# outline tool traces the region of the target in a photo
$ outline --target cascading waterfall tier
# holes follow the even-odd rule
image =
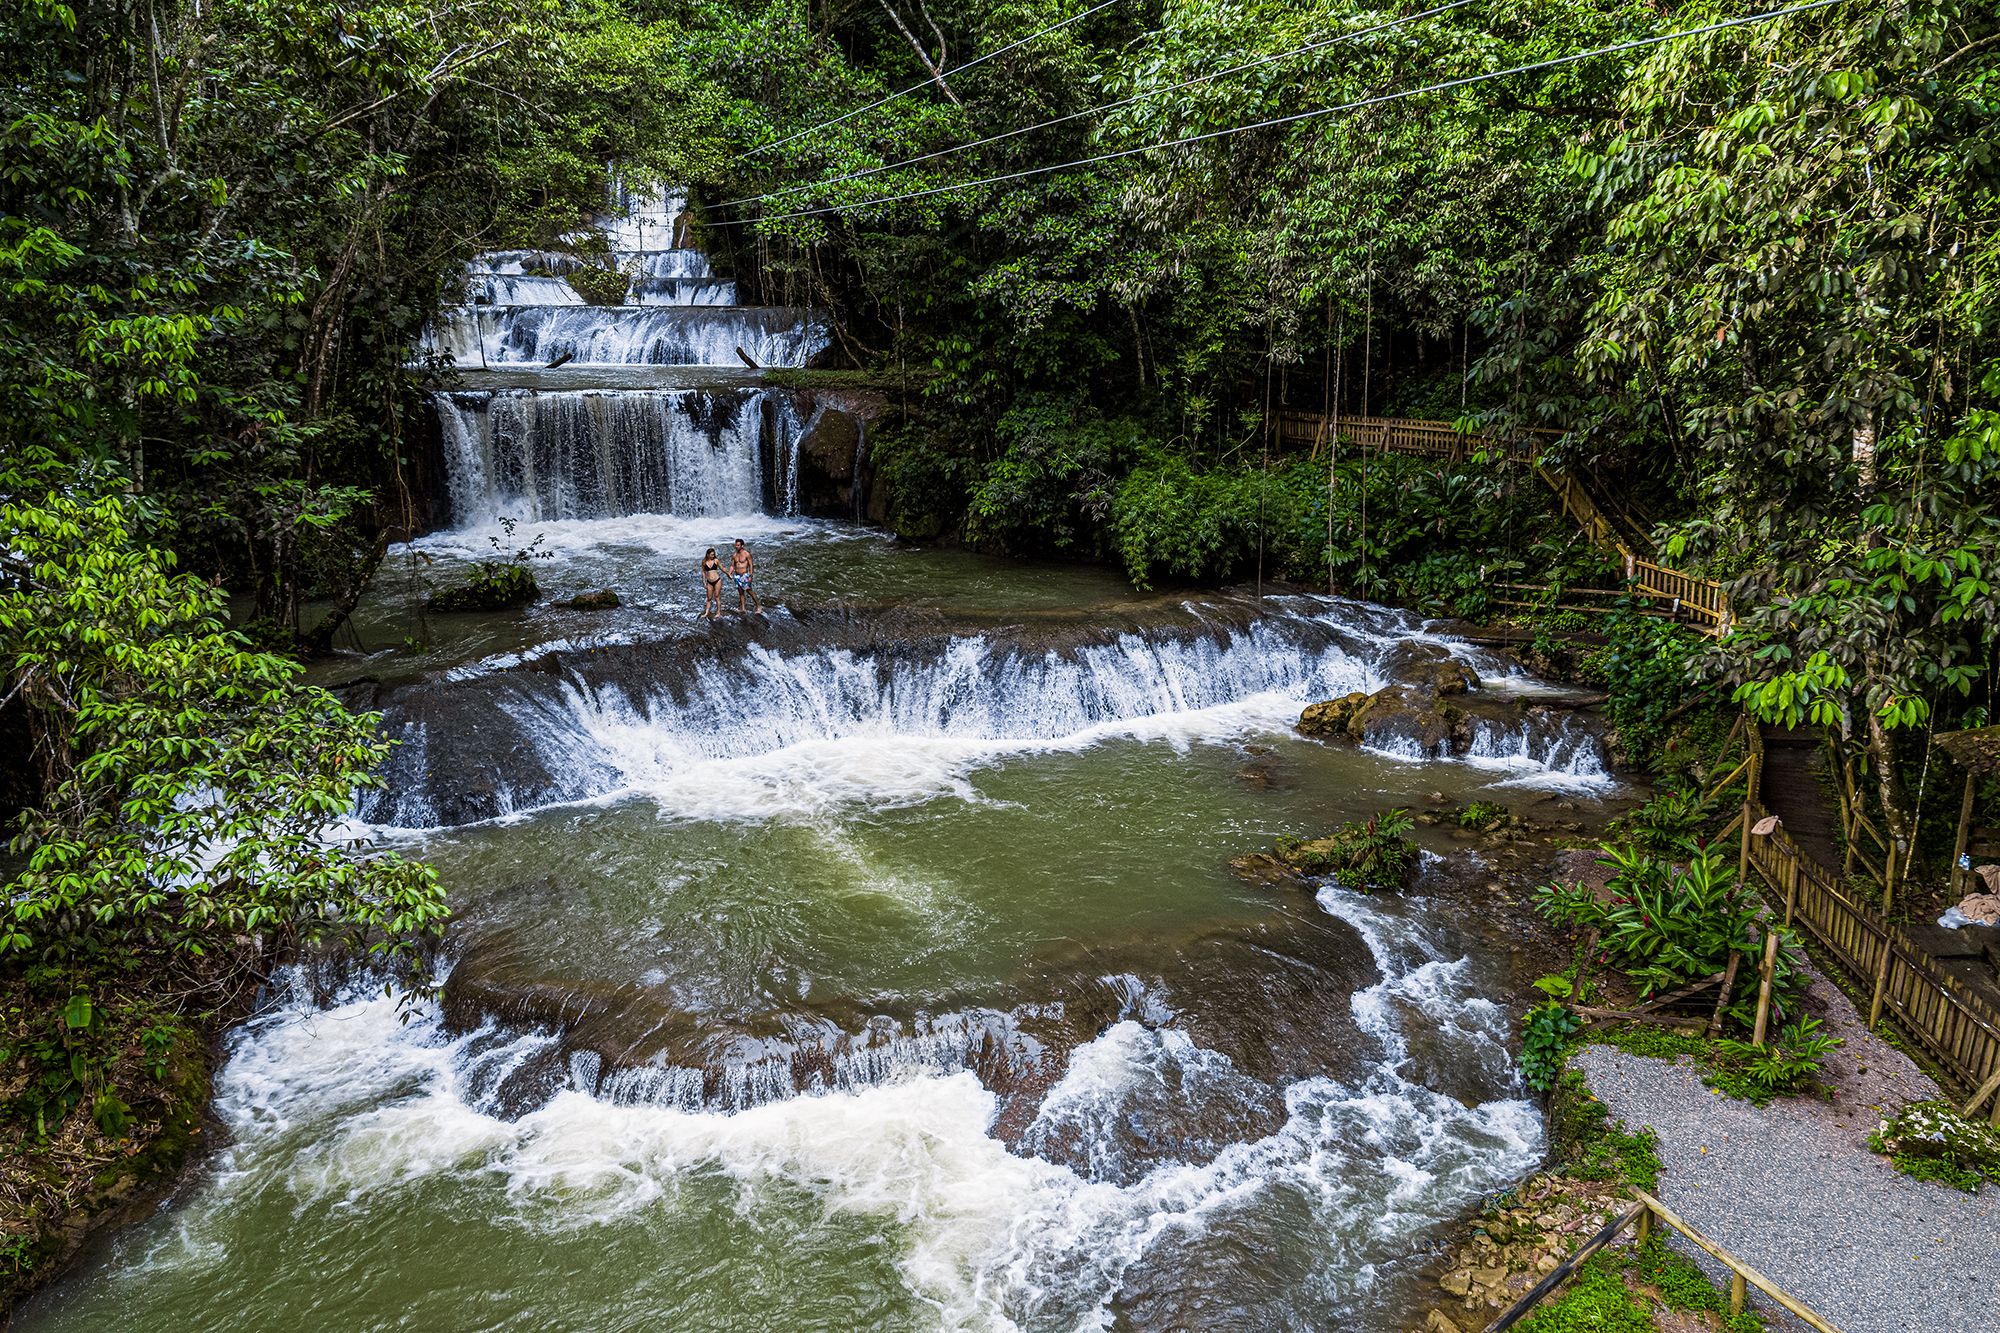
[[[803,367],[827,345],[825,324],[807,309],[738,306],[735,283],[717,277],[701,251],[687,245],[686,198],[663,188],[645,192],[613,184],[613,209],[587,230],[563,238],[569,249],[491,251],[467,265],[466,304],[441,314],[425,337],[425,355],[478,374],[482,389],[434,394],[443,443],[452,523],[464,527],[511,519],[590,518],[646,513],[796,512],[799,415],[789,393],[757,386],[755,367]],[[554,366],[603,369],[590,392],[558,388],[546,379]],[[587,299],[614,271],[625,279],[621,305],[595,305]],[[685,384],[672,383],[672,368],[703,368]],[[633,382],[616,384],[620,368]]]
[[[1186,607],[1160,613],[1132,626],[1044,624],[977,630],[853,616],[788,618],[761,628],[757,641],[733,644],[675,639],[599,646],[575,655],[559,651],[493,674],[411,685],[361,702],[382,709],[402,744],[390,761],[388,788],[371,796],[361,814],[372,823],[408,828],[442,827],[619,794],[647,795],[665,809],[690,818],[784,817],[862,802],[902,804],[965,790],[965,774],[1011,753],[1083,747],[1114,735],[1190,740],[1286,727],[1308,701],[1382,686],[1381,659],[1394,640],[1339,611],[1238,617],[1216,608]],[[1599,740],[1578,718],[1509,696],[1478,701],[1481,743],[1465,762],[1559,785],[1608,781]]]
[[[752,388],[539,391],[518,388],[440,393],[436,398],[452,513],[460,526],[482,526],[507,516],[524,522],[615,517],[646,513],[704,516],[745,513],[768,507],[779,513],[796,513],[796,468],[802,422],[789,397]]]

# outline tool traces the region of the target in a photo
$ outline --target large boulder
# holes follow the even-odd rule
[[[1348,728],[1351,738],[1378,748],[1399,751],[1414,750],[1424,756],[1434,756],[1460,746],[1462,712],[1452,705],[1442,702],[1436,692],[1422,687],[1391,685],[1373,694],[1350,718]]]
[[[1303,735],[1321,739],[1349,739],[1348,727],[1353,716],[1368,702],[1369,696],[1365,692],[1355,691],[1339,699],[1323,701],[1309,705],[1302,713],[1295,728]]]
[[[1478,677],[1464,662],[1456,658],[1440,643],[1418,640],[1407,640],[1397,644],[1384,655],[1379,668],[1391,683],[1431,690],[1442,696],[1460,695],[1478,687]]]

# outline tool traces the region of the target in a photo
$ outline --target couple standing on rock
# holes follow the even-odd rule
[[[734,542],[728,574],[739,595],[739,611],[747,612],[750,608],[744,604],[746,596],[755,604],[757,613],[762,614],[762,606],[754,588],[753,558],[743,539],[737,538]],[[700,566],[706,589],[706,600],[701,617],[719,619],[722,609],[721,601],[723,571],[715,547],[707,549]]]

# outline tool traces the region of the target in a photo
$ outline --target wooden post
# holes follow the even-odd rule
[[[1786,891],[1783,924],[1789,928],[1793,922],[1799,889],[1799,883],[1802,873],[1802,858],[1795,857],[1787,862],[1786,873]]]
[[[1729,1310],[1732,1317],[1742,1315],[1746,1300],[1746,1280],[1742,1274],[1732,1272],[1729,1301]]]
[[[1868,1025],[1872,1030],[1878,1026],[1885,1004],[1887,984],[1893,958],[1893,938],[1885,922],[1881,945],[1882,952],[1876,971],[1868,1021]]]
[[[1975,798],[1976,776],[1968,771],[1957,829],[1948,882],[1951,895],[1955,898],[1962,895],[1962,881],[1970,872],[1960,868],[1967,849]]]
[[[1658,1216],[1660,1222],[1677,1230],[1691,1242],[1707,1252],[1791,1314],[1819,1333],[1840,1333],[1837,1329],[1780,1288],[1766,1276],[1689,1225],[1655,1197],[1635,1188],[1633,1196]]]
[[[1753,1032],[1753,1045],[1763,1046],[1766,1038],[1779,937],[1776,927],[1767,921],[1765,925],[1766,932],[1759,993]]]
[[[1724,1016],[1732,996],[1742,957],[1741,951],[1731,950],[1716,1005],[1705,1033],[1706,1038],[1712,1039],[1719,1034]]]
[[[1650,1209],[1641,1204],[1642,1210],[1638,1220],[1635,1236],[1636,1245],[1642,1250],[1650,1239],[1653,1227],[1653,1215]]]
[[[1894,887],[1898,869],[1898,840],[1892,837],[1888,839],[1883,878],[1882,912],[1885,918],[1891,913],[1894,901]]]
[[[1751,784],[1751,795],[1746,795],[1743,808],[1739,858],[1739,885],[1745,887],[1749,886],[1750,858],[1753,817],[1753,809],[1755,778],[1753,761]]]

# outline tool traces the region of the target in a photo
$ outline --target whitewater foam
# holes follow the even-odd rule
[[[586,1081],[511,1119],[490,1107],[481,1092],[552,1046],[548,1034],[448,1033],[429,1005],[404,1017],[380,993],[352,994],[325,1011],[290,1006],[243,1028],[218,1079],[216,1109],[230,1131],[211,1178],[186,1201],[170,1234],[154,1240],[141,1265],[158,1268],[226,1263],[235,1202],[280,1191],[301,1215],[313,1204],[392,1211],[417,1192],[481,1198],[493,1224],[546,1235],[650,1224],[693,1178],[727,1180],[740,1214],[794,1208],[802,1191],[820,1217],[864,1216],[892,1226],[898,1272],[944,1327],[1109,1327],[1113,1299],[1150,1270],[1169,1272],[1181,1247],[1223,1242],[1280,1215],[1311,1229],[1320,1254],[1313,1299],[1337,1312],[1364,1300],[1383,1263],[1406,1255],[1424,1232],[1530,1168],[1542,1149],[1541,1125],[1530,1103],[1510,1098],[1469,1106],[1403,1076],[1402,1023],[1449,1020],[1465,1045],[1495,1044],[1505,1021],[1470,994],[1462,962],[1439,957],[1425,938],[1356,897],[1330,889],[1321,902],[1356,927],[1391,973],[1353,999],[1357,1018],[1382,1047],[1380,1064],[1355,1085],[1312,1077],[1283,1088],[1277,1129],[1212,1151],[1191,1140],[1175,1156],[1134,1160],[1128,1126],[1180,1099],[1239,1100],[1258,1096],[1255,1084],[1177,1029],[1126,1019],[1076,1050],[1024,1141],[1081,1145],[1060,1163],[1009,1151],[991,1132],[999,1102],[970,1072],[930,1072],[908,1065],[872,1071],[883,1082],[773,1100],[729,1114],[690,1108],[669,1081]],[[1404,996],[1410,1012],[1380,1001]]]

